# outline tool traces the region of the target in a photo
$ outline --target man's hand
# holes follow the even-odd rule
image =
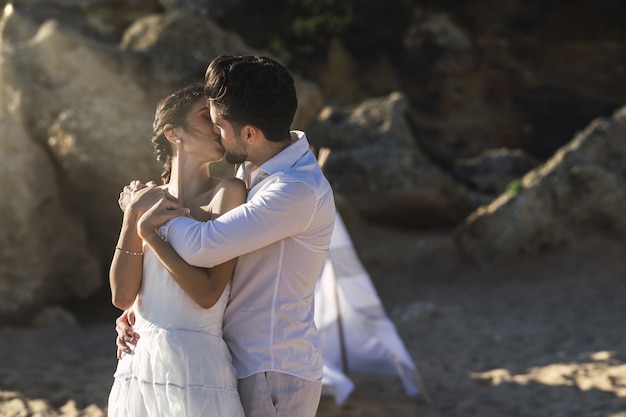
[[[133,350],[141,336],[132,329],[135,322],[135,316],[133,310],[127,310],[122,313],[122,315],[116,319],[116,328],[117,336],[116,340],[117,350],[117,358],[118,360],[122,358],[123,354],[132,354]],[[132,348],[128,346],[132,346]]]

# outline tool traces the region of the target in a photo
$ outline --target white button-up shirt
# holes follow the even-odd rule
[[[320,380],[322,376],[322,361],[317,332],[314,322],[314,290],[327,254],[336,214],[332,190],[310,149],[304,132],[294,131],[299,139],[258,168],[251,174],[247,202],[212,221],[199,222],[187,217],[176,218],[163,227],[167,240],[186,262],[195,266],[210,267],[239,256],[232,283],[230,301],[224,316],[224,337],[233,355],[233,362],[240,378],[267,371],[281,372],[309,380]],[[247,162],[239,168],[238,177],[247,181],[251,166]]]

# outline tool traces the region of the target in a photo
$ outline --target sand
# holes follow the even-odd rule
[[[352,233],[355,244],[371,275],[377,290],[417,366],[430,400],[408,397],[396,376],[350,375],[357,387],[345,404],[338,405],[330,398],[322,398],[318,417],[394,417],[417,416],[440,417],[626,417],[626,343],[624,318],[626,314],[626,263],[623,259],[626,243],[606,238],[586,238],[577,245],[529,259],[520,259],[497,268],[476,269],[459,261],[450,236],[444,233],[417,233],[365,226]],[[117,312],[103,298],[72,306],[81,323],[42,328],[6,326],[0,328],[0,416],[76,416],[93,417],[106,415],[106,401],[116,363],[113,322]]]

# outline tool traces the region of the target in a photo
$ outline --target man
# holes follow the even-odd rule
[[[289,131],[297,106],[297,101],[293,78],[283,66],[270,58],[257,56],[219,56],[210,63],[205,76],[205,94],[209,98],[211,117],[228,160],[241,165],[236,175],[245,182],[249,191],[246,203],[210,222],[202,223],[181,215],[186,212],[174,202],[159,205],[168,209],[154,210],[152,215],[163,223],[174,217],[166,226],[167,240],[186,262],[196,266],[211,267],[237,257],[238,261],[233,277],[230,300],[224,316],[224,337],[233,355],[233,362],[238,372],[240,397],[247,416],[315,417],[321,393],[322,361],[314,319],[313,303],[315,286],[328,250],[335,219],[335,206],[331,188],[320,169],[303,132]],[[136,342],[125,312],[118,320],[118,344],[122,350],[129,351],[123,344]],[[164,196],[158,188],[149,185],[137,198],[144,199],[144,207]]]

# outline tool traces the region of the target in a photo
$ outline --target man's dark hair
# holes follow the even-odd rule
[[[219,116],[239,127],[250,124],[258,128],[264,133],[267,140],[277,142],[289,140],[289,132],[297,106],[296,92],[293,78],[286,68],[276,61],[268,57],[252,55],[240,56],[221,55],[212,60],[205,74],[204,93],[217,111]]]

